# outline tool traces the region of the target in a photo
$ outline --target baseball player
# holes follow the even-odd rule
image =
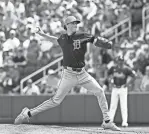
[[[110,121],[110,119],[107,102],[104,92],[102,88],[98,83],[92,76],[88,74],[84,68],[85,64],[84,60],[87,47],[87,43],[89,42],[94,44],[95,46],[99,47],[103,47],[109,49],[112,47],[112,42],[106,39],[99,37],[95,37],[89,34],[82,32],[77,31],[77,25],[81,22],[78,20],[73,16],[69,16],[65,19],[64,26],[65,31],[66,29],[66,34],[63,34],[58,38],[54,36],[44,34],[40,27],[37,33],[42,36],[44,37],[54,44],[58,44],[61,48],[63,53],[63,67],[62,76],[58,86],[58,89],[54,96],[48,100],[47,100],[35,108],[29,109],[27,107],[22,110],[22,111],[15,120],[14,124],[20,124],[34,116],[44,111],[54,107],[60,104],[71,89],[76,85],[80,85],[87,89],[88,91],[93,93],[97,98],[100,107],[103,115],[103,120],[102,127],[105,129],[110,129],[114,131],[120,131],[120,127],[119,129],[114,123]]]
[[[110,108],[110,113],[111,121],[113,121],[115,116],[115,114],[117,107],[119,99],[120,99],[120,105],[122,117],[122,125],[123,127],[127,127],[128,125],[127,118],[128,118],[127,101],[128,87],[132,82],[132,81],[135,76],[135,72],[128,67],[124,64],[124,59],[121,57],[117,57],[116,61],[116,65],[110,68],[108,72],[109,77],[111,81],[112,85],[111,101]]]

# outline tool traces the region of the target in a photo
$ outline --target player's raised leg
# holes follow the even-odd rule
[[[105,95],[105,94],[102,87],[100,86],[96,80],[85,71],[84,72],[82,75],[80,75],[79,79],[80,83],[79,84],[86,88],[89,92],[91,92],[96,96],[100,107],[103,115],[103,121],[104,119],[102,126],[105,129],[110,129],[116,131],[120,131],[120,127],[119,129],[112,121],[111,123],[109,113],[107,101]]]
[[[20,114],[19,114],[15,120],[14,124],[19,124],[23,123],[23,122],[28,120],[29,122],[29,118],[33,116],[37,115],[37,114],[54,107],[59,105],[65,97],[67,94],[72,88],[72,87],[76,85],[77,81],[75,74],[72,73],[65,69],[64,69],[62,77],[59,84],[58,89],[56,93],[53,97],[48,100],[44,101],[43,103],[36,107],[32,109],[24,108]]]

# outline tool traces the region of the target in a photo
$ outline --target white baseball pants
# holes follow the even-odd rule
[[[120,104],[122,119],[122,124],[127,124],[128,114],[127,101],[128,89],[127,87],[117,88],[114,87],[112,90],[111,97],[110,111],[110,115],[111,121],[113,121],[115,116],[116,110],[118,105],[118,101],[120,100]]]
[[[33,116],[43,111],[47,110],[60,104],[65,97],[72,88],[73,87],[76,85],[80,85],[87,89],[89,91],[87,92],[92,92],[96,97],[97,95],[97,99],[103,115],[103,120],[110,120],[110,118],[109,114],[107,101],[103,90],[102,88],[94,78],[85,71],[85,69],[81,69],[83,70],[80,72],[73,71],[69,69],[63,69],[62,74],[61,80],[60,80],[56,94],[51,98],[50,99],[43,102],[43,103],[36,107],[32,109],[30,109],[31,115]]]

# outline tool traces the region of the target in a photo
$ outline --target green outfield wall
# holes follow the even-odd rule
[[[102,116],[101,111],[98,105],[96,97],[92,95],[68,95],[60,105],[54,108],[48,110],[32,118],[30,123],[37,124],[45,124],[74,123],[101,123],[102,121]],[[40,96],[7,96],[1,95],[0,98],[0,123],[13,123],[14,120],[16,116],[20,113],[21,109],[25,107],[32,108],[38,105],[45,100],[51,97],[52,96],[44,96],[46,95]],[[128,122],[131,123],[149,123],[149,93],[129,93],[128,98]],[[115,121],[117,123],[121,123],[121,117],[120,108],[118,105],[118,109],[116,114]],[[110,102],[110,94],[106,94],[107,99],[108,101],[108,105]]]

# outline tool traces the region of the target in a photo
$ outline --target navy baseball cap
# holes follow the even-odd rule
[[[72,16],[69,16],[65,19],[64,24],[66,25],[70,23],[75,22],[78,24],[80,23],[80,19],[79,21],[76,17]]]
[[[76,17],[72,16],[69,16],[65,19],[64,23],[64,27],[65,31],[67,29],[66,26],[66,25],[70,23],[75,22],[78,24],[80,23],[80,19],[79,21]]]

